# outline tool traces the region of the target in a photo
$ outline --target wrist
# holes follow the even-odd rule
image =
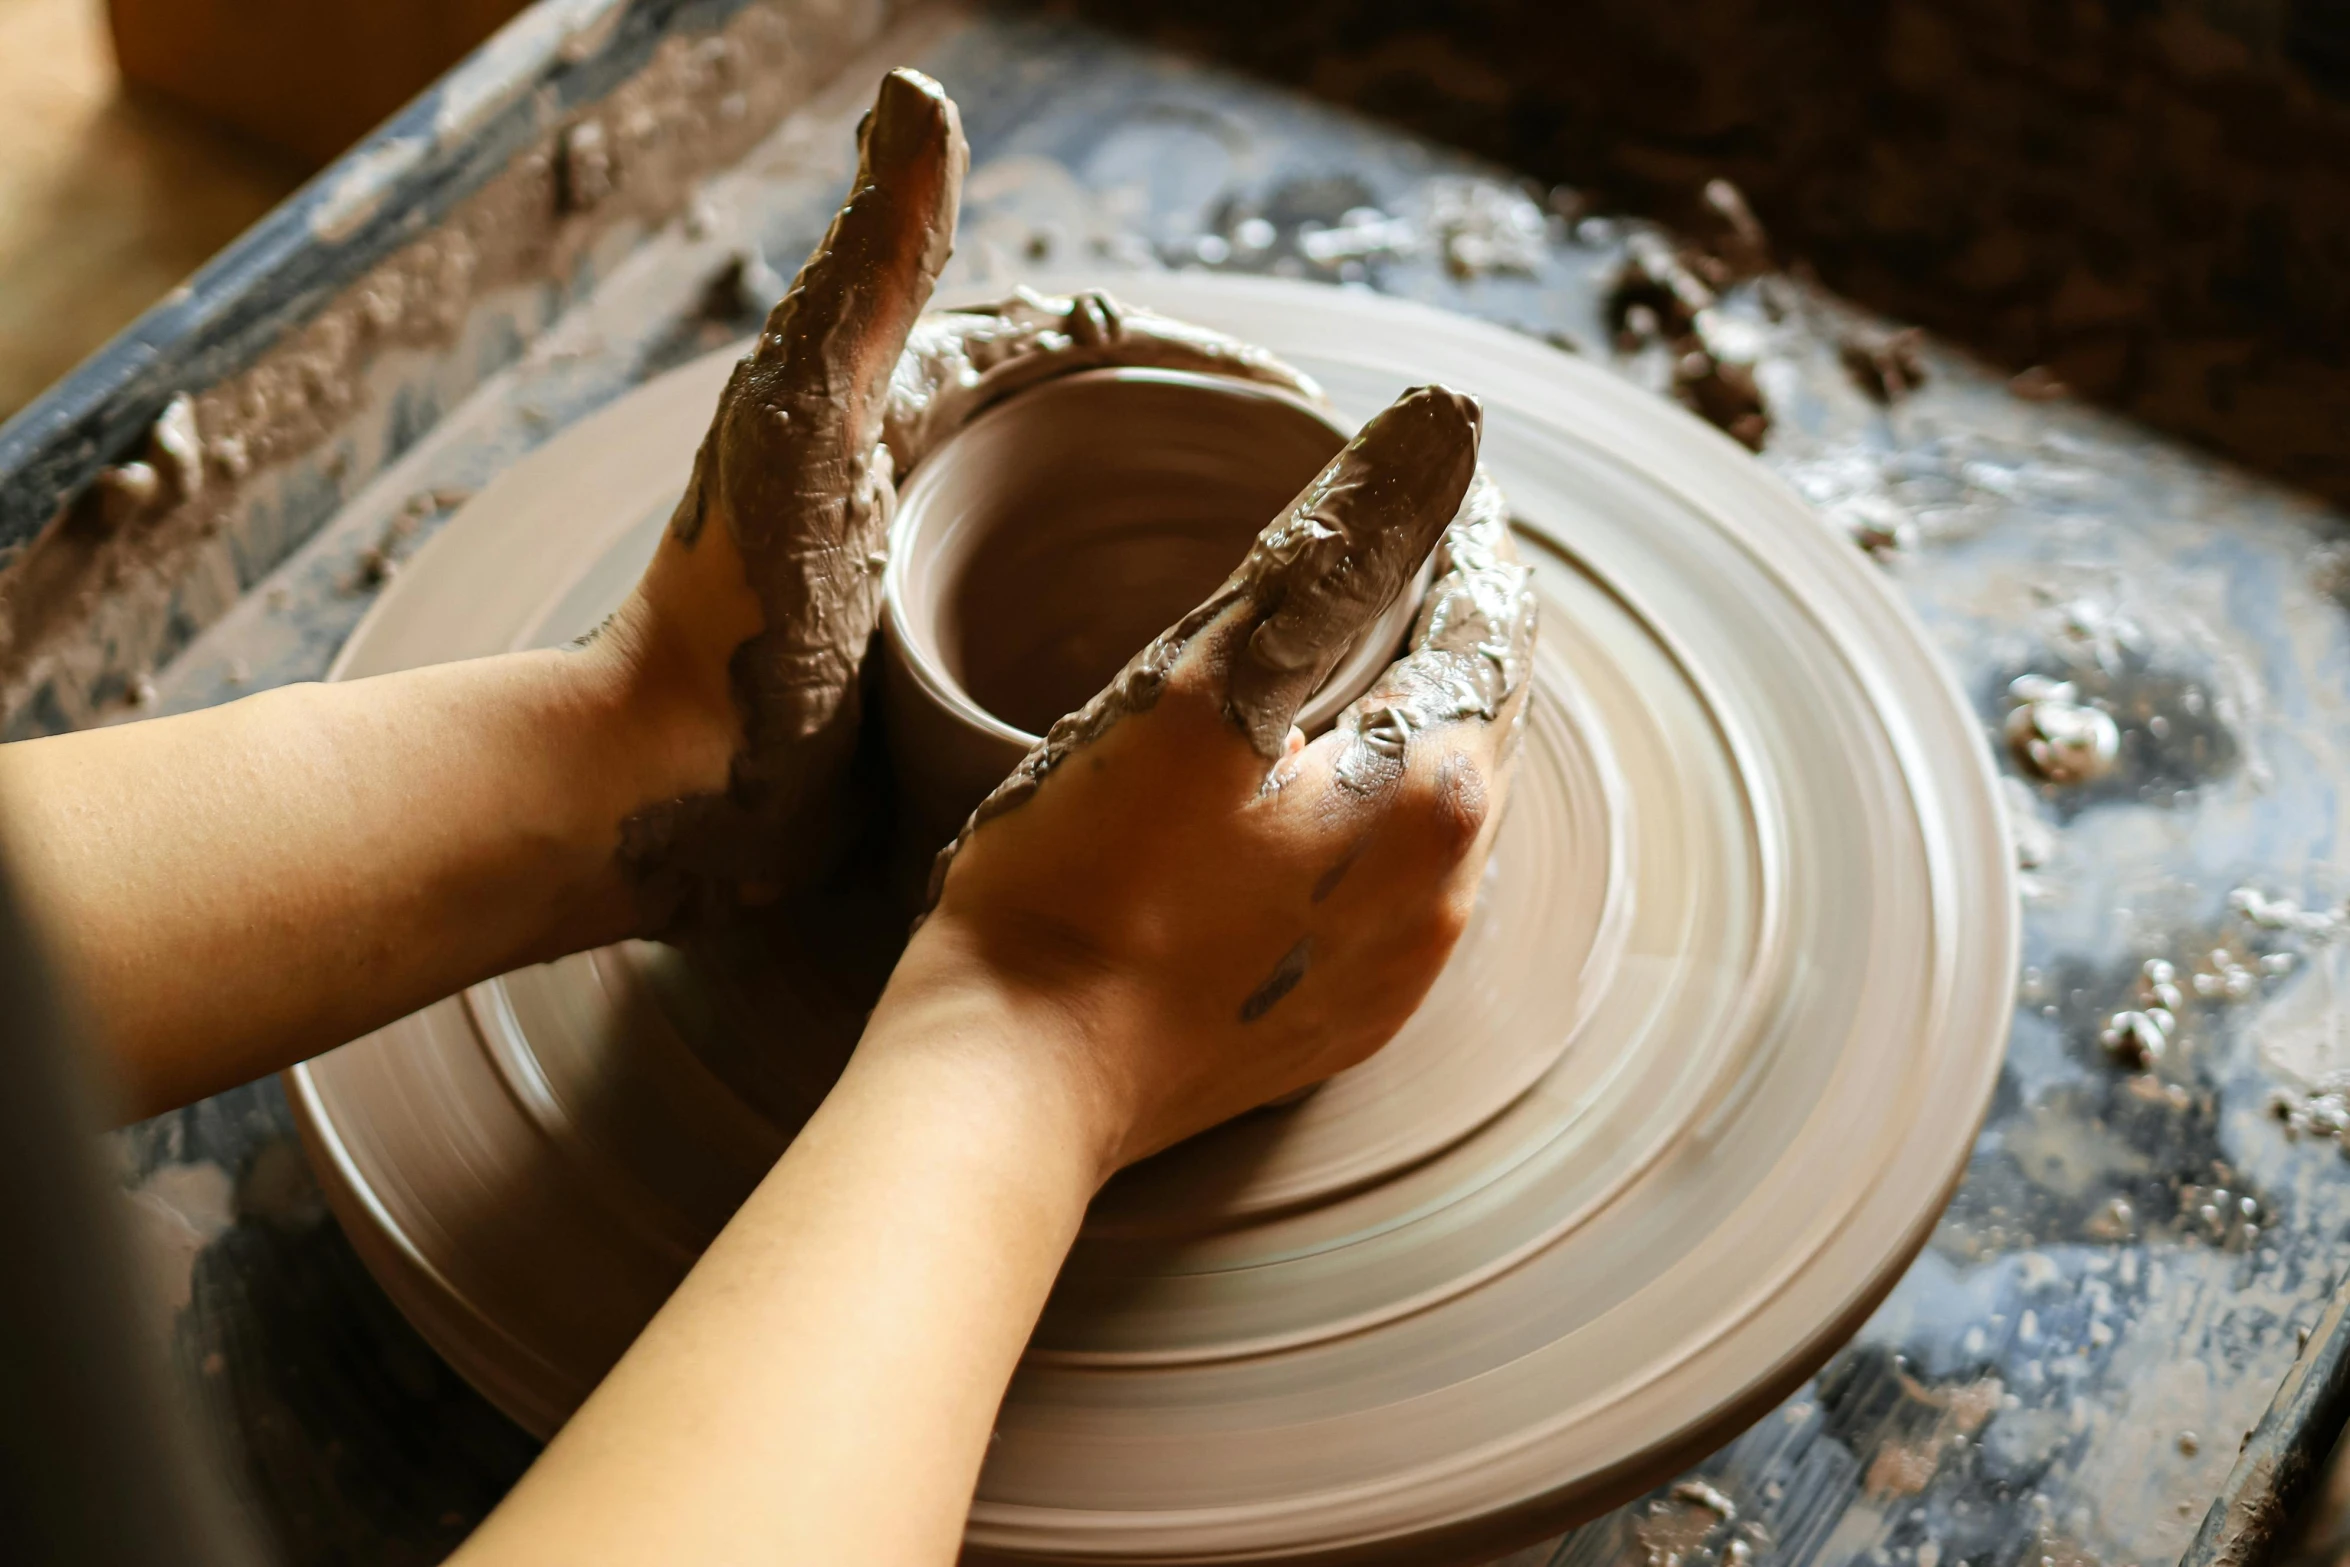
[[[669,799],[724,791],[734,758],[743,745],[742,721],[723,660],[672,635],[639,596],[617,611],[586,643],[566,655],[570,665],[608,715],[609,731],[618,741],[612,774],[624,816]]]
[[[646,636],[625,608],[590,638],[570,648],[517,654],[485,664],[528,704],[535,783],[527,797],[508,801],[509,814],[536,856],[531,879],[545,889],[543,919],[508,956],[508,966],[540,961],[644,932],[648,925],[643,886],[625,851],[634,820],[678,798],[724,792],[741,732],[731,706]]]
[[[1066,1158],[1088,1197],[1124,1163],[1132,1126],[1131,1087],[1109,1072],[1078,1006],[1067,996],[1010,980],[985,961],[966,932],[934,915],[909,944],[857,1048],[857,1058],[881,1066],[904,1062],[962,1078],[986,1100],[1016,1104],[1031,1133]]]

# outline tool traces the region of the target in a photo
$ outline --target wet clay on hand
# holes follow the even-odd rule
[[[1224,713],[1268,766],[1282,757],[1295,713],[1369,622],[1387,608],[1456,515],[1472,484],[1481,419],[1475,400],[1433,385],[1412,390],[1371,421],[1262,532],[1241,564],[1209,598],[1147,646],[1087,705],[1059,720],[976,812],[934,865],[929,896],[936,901],[957,853],[985,823],[1028,800],[1054,770],[1125,717],[1151,708],[1176,667],[1198,645],[1223,687]]]
[[[690,903],[708,914],[811,880],[856,830],[846,784],[861,719],[861,675],[880,613],[880,579],[896,485],[936,444],[991,404],[1057,377],[1099,367],[1147,367],[1212,373],[1284,389],[1319,402],[1313,381],[1259,347],[1094,293],[1047,297],[1022,289],[1000,302],[916,319],[948,254],[967,153],[953,106],[926,76],[894,71],[862,132],[860,170],[849,201],[727,386],[663,549],[694,550],[716,514],[758,598],[764,628],[734,654],[730,671],[744,736],[725,792],[664,803],[630,821],[622,850],[643,881],[649,929],[667,928]]]
[[[1500,487],[1480,467],[1455,519],[1438,545],[1434,578],[1423,601],[1407,654],[1339,717],[1337,729],[1353,741],[1341,766],[1341,779],[1389,771],[1402,761],[1412,735],[1459,722],[1494,723],[1510,713],[1513,730],[1503,745],[1512,746],[1523,712],[1509,705],[1527,681],[1537,626],[1537,608],[1530,571],[1520,562]]]
[[[855,748],[860,667],[879,615],[879,580],[894,492],[890,460],[881,443],[889,384],[905,340],[949,255],[967,152],[956,109],[936,82],[910,69],[890,72],[860,131],[860,166],[849,198],[729,382],[662,551],[734,550],[764,624],[734,651],[728,669],[743,732],[725,792],[670,802],[634,817],[624,832],[623,852],[643,878],[649,924],[671,923],[698,890],[775,887],[810,872],[838,835],[807,829],[833,812]]]

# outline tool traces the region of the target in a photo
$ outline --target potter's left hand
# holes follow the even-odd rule
[[[862,1049],[1001,1050],[1010,1040],[1042,1093],[1072,1098],[1097,1144],[1102,1173],[1361,1060],[1390,1038],[1424,997],[1468,917],[1507,787],[1534,626],[1528,577],[1513,555],[1499,493],[1475,466],[1480,417],[1472,399],[1423,387],[1378,416],[1260,537],[1247,561],[1212,598],[1142,653],[1089,707],[1061,721],[942,858],[935,905],[893,978]],[[1443,533],[1436,576],[1407,654],[1321,738],[1307,745],[1291,720],[1359,631],[1382,611]]]
[[[638,879],[642,926],[649,930],[767,896],[818,872],[846,834],[839,816],[859,723],[859,671],[877,620],[893,475],[881,439],[892,374],[949,252],[967,153],[955,107],[931,78],[903,68],[889,74],[860,130],[860,163],[848,200],[728,383],[671,524],[637,591],[603,633],[616,656],[726,739],[708,787],[644,810],[627,825],[622,850]]]

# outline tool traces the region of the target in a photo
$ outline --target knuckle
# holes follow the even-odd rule
[[[1349,1069],[1362,1064],[1378,1053],[1400,1027],[1400,1021],[1382,1016],[1349,1037],[1337,1053],[1336,1065],[1339,1070]]]
[[[1449,859],[1458,860],[1471,850],[1484,826],[1489,810],[1489,795],[1483,773],[1474,760],[1458,751],[1446,754],[1435,769],[1426,790],[1425,810],[1441,849]]]
[[[1465,891],[1451,880],[1430,889],[1402,939],[1411,967],[1431,973],[1442,967],[1469,924],[1475,905],[1474,888]]]
[[[1474,913],[1476,901],[1472,887],[1448,889],[1438,900],[1432,916],[1430,938],[1438,950],[1439,960],[1451,950],[1465,932]]]

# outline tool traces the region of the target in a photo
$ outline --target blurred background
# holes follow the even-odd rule
[[[1688,224],[1708,177],[1734,179],[1785,254],[1849,297],[1958,339],[2012,370],[2040,367],[2055,382],[2338,501],[2350,488],[2350,0],[1681,0],[1588,0],[1569,9],[1514,0],[1305,0],[1272,9],[1250,0],[1065,0],[1047,6],[1306,90],[1545,180],[1570,183],[1592,203]],[[508,0],[0,0],[0,419],[15,410],[520,8]]]
[[[518,10],[518,0],[78,0],[0,0],[0,420],[5,420]]]

